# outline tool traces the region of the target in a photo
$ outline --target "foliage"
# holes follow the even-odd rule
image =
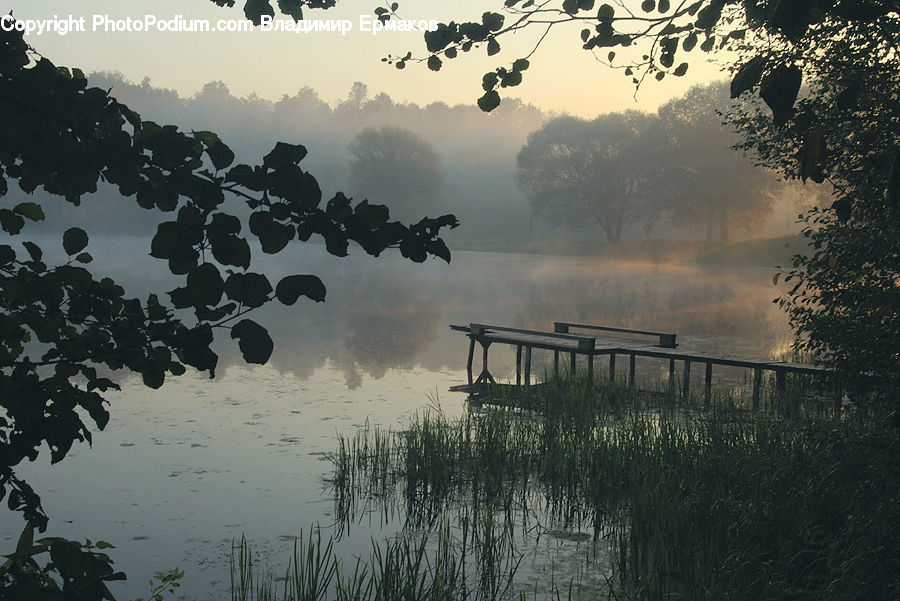
[[[791,286],[779,301],[788,311],[801,351],[808,351],[858,385],[874,383],[889,402],[897,403],[896,391],[900,389],[900,245],[900,204],[897,180],[900,175],[900,111],[896,100],[900,85],[900,59],[891,47],[900,33],[900,17],[896,12],[877,19],[840,22],[829,20],[817,25],[801,42],[773,44],[767,51],[778,60],[796,60],[808,77],[808,91],[797,100],[793,116],[780,125],[752,104],[732,117],[745,133],[743,146],[756,152],[764,163],[778,169],[790,177],[822,183],[826,178],[834,189],[834,203],[829,207],[813,209],[804,216],[804,232],[810,251],[796,255],[791,266],[784,269],[784,279]]]
[[[28,523],[22,533],[15,550],[0,567],[0,600],[41,601],[100,601],[113,599],[106,583],[125,579],[125,574],[113,571],[113,561],[103,551],[113,546],[105,541],[79,543],[56,537],[34,540],[34,526]],[[38,560],[46,554],[42,565]]]
[[[624,227],[647,218],[651,199],[649,182],[652,177],[652,162],[650,158],[657,148],[658,136],[653,135],[654,117],[630,110],[624,114],[614,113],[603,115],[591,121],[573,117],[560,117],[547,122],[538,130],[529,135],[528,142],[518,153],[516,183],[527,195],[533,211],[572,224],[596,223],[603,229],[610,244],[619,243]]]
[[[278,142],[259,165],[234,164],[234,153],[212,131],[186,133],[145,120],[99,88],[90,88],[81,70],[57,67],[28,48],[20,31],[2,32],[0,39],[0,120],[0,195],[6,195],[10,181],[29,194],[41,188],[48,198],[0,208],[0,225],[10,237],[20,234],[27,222],[44,219],[43,203],[66,201],[77,206],[83,195],[97,191],[99,182],[115,187],[121,196],[135,198],[139,207],[172,217],[160,224],[150,244],[150,255],[164,261],[182,284],[168,292],[168,304],[152,293],[145,301],[127,297],[122,287],[89,271],[88,233],[72,227],[61,238],[68,261],[61,265],[47,265],[41,248],[32,241],[21,242],[25,252],[0,244],[0,458],[0,497],[43,531],[47,523],[37,495],[13,470],[23,459],[35,460],[43,443],[49,446],[51,463],[62,461],[75,441],[92,440],[85,414],[102,430],[110,418],[101,393],[118,386],[103,374],[124,369],[140,374],[147,387],[159,388],[168,374],[181,376],[188,366],[214,375],[218,357],[210,347],[215,329],[228,330],[248,363],[266,363],[274,347],[266,329],[245,316],[250,311],[272,301],[292,305],[302,296],[318,302],[325,299],[325,286],[315,275],[293,274],[271,283],[265,274],[250,271],[252,252],[242,217],[265,254],[276,254],[294,240],[307,241],[314,233],[324,238],[328,253],[345,257],[352,241],[375,257],[388,248],[398,248],[403,256],[419,263],[431,255],[450,261],[449,250],[438,236],[442,228],[458,224],[452,215],[424,219],[410,227],[389,219],[388,208],[363,201],[355,204],[339,191],[325,203],[315,178],[300,167],[307,150],[301,145]]]
[[[711,240],[714,226],[718,227],[720,240],[729,241],[729,229],[739,229],[750,233],[770,216],[777,180],[770,171],[754,167],[754,163],[741,152],[729,151],[740,140],[733,128],[723,124],[721,114],[730,107],[728,85],[721,82],[702,86],[694,86],[684,95],[662,105],[658,112],[661,126],[666,137],[664,158],[654,171],[661,181],[658,186],[660,201],[677,224],[705,223],[707,240]]]
[[[365,127],[354,139],[349,148],[352,159],[350,165],[351,184],[368,198],[380,202],[389,202],[395,213],[403,216],[421,213],[424,202],[439,195],[443,180],[441,157],[427,141],[407,128],[384,126],[378,129]]]

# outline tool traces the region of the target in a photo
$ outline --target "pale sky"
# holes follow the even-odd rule
[[[233,8],[219,8],[208,0],[28,0],[0,2],[3,15],[12,11],[16,19],[84,19],[85,32],[31,34],[26,40],[39,52],[59,65],[82,68],[86,72],[108,70],[119,71],[136,83],[148,76],[154,86],[176,89],[182,96],[192,96],[208,81],[223,80],[237,97],[254,93],[272,101],[306,86],[314,88],[323,100],[332,103],[345,97],[354,81],[366,82],[372,95],[385,91],[395,100],[424,105],[436,101],[473,104],[481,94],[481,75],[496,66],[505,65],[529,53],[541,32],[530,31],[502,40],[503,52],[488,58],[484,47],[445,62],[440,73],[430,72],[423,63],[411,63],[402,71],[381,61],[382,57],[407,53],[427,57],[421,32],[383,32],[376,35],[360,30],[360,15],[371,16],[378,0],[339,0],[337,7],[326,11],[307,11],[306,19],[348,19],[353,27],[345,36],[338,32],[135,32],[107,33],[94,30],[94,17],[144,20],[146,14],[160,21],[206,19],[213,24],[222,19],[243,20],[242,0]],[[716,67],[700,62],[702,55],[692,56],[691,69],[683,79],[667,78],[664,82],[646,81],[635,100],[633,83],[619,71],[612,71],[580,48],[579,27],[554,29],[533,58],[521,86],[501,91],[503,96],[516,96],[547,111],[592,117],[602,113],[633,108],[653,111],[667,99],[682,94],[690,85],[721,77]],[[479,20],[482,12],[502,8],[502,0],[400,0],[399,14],[406,19]]]

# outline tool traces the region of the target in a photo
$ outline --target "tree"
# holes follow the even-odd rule
[[[531,0],[505,0],[501,12],[486,11],[478,21],[444,23],[424,35],[428,58],[413,58],[411,53],[396,61],[398,68],[413,60],[426,60],[430,69],[439,70],[444,61],[483,47],[489,56],[499,55],[503,37],[531,28],[542,31],[538,47],[552,29],[572,24],[580,28],[581,47],[640,84],[648,77],[685,76],[690,64],[679,58],[694,51],[723,53],[731,76],[731,97],[756,98],[768,108],[738,117],[747,148],[757,152],[763,164],[789,177],[820,182],[827,178],[837,191],[831,207],[809,213],[805,233],[812,247],[811,254],[796,255],[788,277],[798,280],[781,302],[789,312],[797,337],[796,347],[850,378],[874,375],[886,388],[895,404],[899,387],[900,291],[900,148],[900,113],[898,109],[900,5],[896,0],[701,0],[672,3],[668,0],[642,0],[639,10],[625,3],[595,5],[594,0],[567,0],[535,3]],[[484,74],[479,107],[491,111],[501,102],[499,89],[521,85],[534,51]]]
[[[516,183],[528,197],[533,212],[571,224],[595,223],[602,228],[610,245],[618,243],[626,226],[646,219],[649,213],[649,162],[646,154],[654,150],[652,127],[655,121],[652,116],[634,111],[603,115],[591,121],[573,117],[562,117],[551,120],[530,135],[517,157]]]
[[[307,151],[302,145],[278,142],[258,165],[234,164],[234,154],[216,134],[202,130],[188,134],[144,119],[99,88],[89,87],[81,70],[58,67],[29,48],[20,31],[2,31],[0,43],[0,196],[6,196],[11,182],[36,199],[0,207],[0,227],[11,236],[19,236],[30,222],[43,220],[45,204],[65,201],[77,206],[84,195],[108,185],[143,209],[157,211],[170,219],[160,223],[150,243],[150,256],[166,261],[173,277],[173,289],[144,299],[130,298],[117,282],[90,271],[89,233],[74,227],[62,233],[62,246],[69,259],[62,265],[47,265],[42,248],[33,241],[0,245],[0,498],[43,531],[48,523],[37,493],[15,473],[24,459],[35,460],[46,443],[52,464],[63,460],[74,443],[92,439],[86,417],[102,430],[110,418],[102,393],[118,386],[103,373],[127,370],[140,374],[147,387],[160,388],[168,375],[182,375],[189,366],[214,376],[218,357],[210,348],[216,331],[227,332],[248,363],[266,363],[274,348],[266,329],[246,315],[270,301],[292,305],[301,297],[323,302],[326,288],[317,276],[298,273],[271,283],[264,273],[250,271],[252,254],[246,230],[260,242],[264,254],[276,254],[294,241],[321,235],[330,254],[346,256],[353,241],[375,257],[388,248],[398,248],[404,257],[420,262],[433,255],[450,261],[449,251],[439,236],[441,229],[458,225],[453,215],[424,219],[409,226],[390,220],[388,208],[363,201],[356,204],[340,192],[325,202],[315,178],[299,166]],[[31,547],[23,533],[26,560]]]
[[[720,240],[728,241],[730,228],[751,232],[770,216],[777,182],[773,172],[757,167],[743,152],[730,150],[740,140],[735,130],[723,124],[721,114],[730,107],[728,85],[720,82],[691,88],[684,96],[667,102],[658,111],[661,126],[667,139],[666,153],[660,169],[655,170],[663,179],[659,188],[661,202],[676,224],[705,223],[706,240],[712,240],[714,227],[718,227]]]
[[[390,202],[395,213],[404,217],[424,213],[429,205],[434,208],[434,199],[439,195],[443,182],[441,159],[430,143],[408,129],[391,126],[384,126],[378,129],[365,127],[355,138],[348,148],[352,158],[350,165],[350,184],[364,196],[379,202]]]

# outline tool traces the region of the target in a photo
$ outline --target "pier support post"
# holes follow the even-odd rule
[[[468,353],[467,366],[468,385],[473,385],[473,369],[472,371],[474,354],[475,338],[470,335],[470,341]]]
[[[558,380],[559,374],[559,352],[558,350],[554,350],[554,375]]]
[[[615,382],[615,374],[616,354],[611,352],[609,359],[609,378],[611,382]]]
[[[784,392],[786,387],[785,377],[786,375],[784,370],[776,368],[775,372],[776,378],[776,390],[780,393]]]
[[[524,385],[529,386],[530,384],[531,360],[532,356],[532,346],[525,346],[525,364]]]
[[[629,387],[634,387],[635,383],[635,368],[636,356],[632,353],[629,358],[629,376],[628,381]]]
[[[712,376],[712,362],[706,362],[705,379],[704,402],[705,407],[709,406],[711,398]]]
[[[685,359],[684,362],[683,378],[682,387],[682,396],[684,399],[688,399],[690,395],[690,378],[691,362],[689,359]]]
[[[519,386],[521,383],[521,372],[522,350],[522,346],[517,344],[516,349],[516,386]]]
[[[588,381],[592,383],[593,375],[593,358],[594,360],[593,354],[587,354],[588,374]]]
[[[674,395],[675,385],[676,372],[675,359],[670,357],[669,362],[669,378],[668,385],[670,393]]]
[[[762,369],[757,367],[754,371],[752,389],[752,406],[753,410],[758,410],[760,402],[762,373]]]
[[[571,351],[570,356],[570,377],[575,377],[576,371],[576,353]]]

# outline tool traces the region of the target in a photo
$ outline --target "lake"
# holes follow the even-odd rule
[[[158,392],[145,388],[135,378],[124,378],[122,392],[108,394],[112,418],[105,432],[95,434],[93,448],[77,444],[62,463],[50,467],[47,454],[18,470],[42,496],[50,521],[49,535],[107,540],[116,546],[111,555],[130,580],[113,588],[119,600],[149,595],[147,581],[153,572],[180,567],[187,573],[179,593],[190,599],[218,598],[228,591],[228,560],[232,540],[245,534],[258,554],[278,572],[283,569],[296,534],[318,523],[329,534],[334,509],[324,485],[338,433],[349,434],[367,423],[400,430],[409,415],[438,403],[449,416],[466,412],[465,394],[448,392],[451,386],[465,383],[466,338],[447,325],[474,322],[551,330],[553,319],[677,332],[680,346],[751,357],[784,353],[791,340],[785,315],[771,301],[777,294],[769,268],[653,264],[585,258],[456,252],[450,265],[434,260],[418,266],[390,253],[375,259],[354,248],[349,258],[330,257],[321,246],[310,244],[254,268],[281,276],[291,272],[319,274],[328,288],[326,303],[299,302],[293,306],[261,311],[254,319],[268,328],[277,348],[266,366],[246,366],[223,335],[216,379],[192,373],[169,380]],[[120,280],[131,295],[173,288],[163,266],[146,256],[146,240],[96,238],[89,249],[97,258],[94,267]],[[362,523],[336,545],[341,554],[369,550],[369,536],[381,537],[379,522]],[[491,372],[500,378],[514,378],[514,349],[502,347],[491,350]],[[18,513],[0,512],[0,532],[4,549],[12,550],[22,526]],[[651,379],[666,377],[668,362],[640,364],[641,375]],[[746,375],[735,371],[717,374],[720,385],[743,386]],[[551,360],[536,352],[535,361]]]

